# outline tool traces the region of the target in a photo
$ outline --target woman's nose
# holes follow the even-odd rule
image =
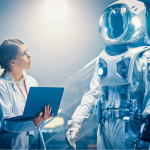
[[[28,58],[31,58],[31,56],[28,52]]]

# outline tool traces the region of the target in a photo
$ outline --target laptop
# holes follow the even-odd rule
[[[58,111],[60,104],[64,89],[63,87],[30,87],[27,99],[24,110],[23,115],[10,118],[5,119],[5,120],[14,121],[26,120],[37,117],[41,111],[44,115],[44,109],[45,105],[49,105],[51,108],[52,106],[51,113],[55,113],[53,115],[53,117],[57,116]]]

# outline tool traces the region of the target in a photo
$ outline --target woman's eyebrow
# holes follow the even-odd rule
[[[27,48],[26,50],[21,53],[23,54],[29,50]]]

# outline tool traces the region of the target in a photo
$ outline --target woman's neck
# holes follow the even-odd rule
[[[20,81],[22,78],[22,72],[24,71],[16,72],[12,71],[11,74],[14,80],[16,81]]]

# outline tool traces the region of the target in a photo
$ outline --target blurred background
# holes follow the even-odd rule
[[[98,56],[101,51],[105,46],[98,31],[99,29],[99,19],[102,12],[108,5],[115,1],[115,0],[96,0],[65,0],[66,4],[66,17],[62,18],[56,18],[46,17],[45,13],[46,9],[45,5],[46,0],[0,0],[0,41],[8,37],[12,37],[21,39],[26,45],[28,49],[32,56],[32,69],[26,72],[35,78],[38,82],[40,86],[58,86],[96,57]]]
[[[98,31],[99,29],[99,20],[101,13],[112,3],[116,0],[49,0],[0,0],[0,42],[2,42],[5,38],[12,37],[20,39],[25,43],[28,48],[29,52],[32,56],[32,68],[26,72],[35,78],[39,84],[39,86],[45,86],[52,87],[63,86],[65,89],[60,106],[59,112],[57,117],[47,121],[47,122],[42,131],[47,149],[72,149],[67,144],[65,140],[66,126],[67,121],[70,119],[74,111],[79,104],[84,93],[88,91],[90,82],[96,59],[99,54],[105,47],[105,45]],[[96,136],[97,128],[96,115],[93,115],[88,123],[82,130],[77,141],[77,149],[96,149]],[[150,0],[143,0],[143,2],[147,2]]]

